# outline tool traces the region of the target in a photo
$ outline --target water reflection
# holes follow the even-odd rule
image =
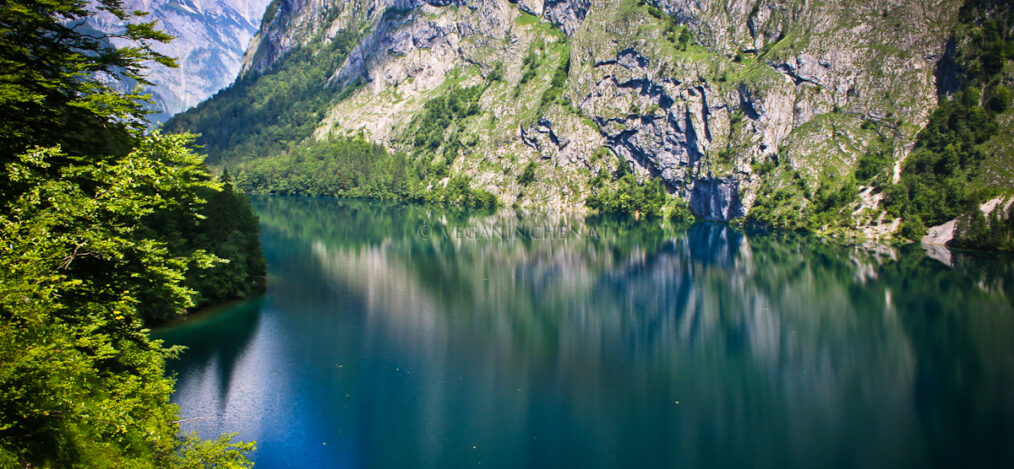
[[[265,298],[222,315],[218,321],[166,332],[168,341],[192,346],[180,364],[179,401],[186,417],[218,402],[213,419],[194,422],[206,434],[234,428],[260,442],[259,467],[452,465],[537,466],[822,466],[1014,464],[1009,443],[1014,442],[1014,357],[1010,262],[956,254],[951,269],[916,249],[839,248],[809,237],[741,233],[720,224],[699,224],[687,227],[599,218],[467,214],[416,206],[357,201],[271,198],[257,200],[272,283]]]
[[[211,313],[193,318],[188,322],[159,332],[159,337],[170,344],[186,342],[188,349],[176,366],[195,374],[182,381],[190,385],[197,382],[210,387],[209,391],[214,393],[218,414],[222,411],[232,384],[232,379],[238,364],[242,362],[249,350],[250,342],[254,338],[259,321],[261,305],[258,299],[229,309],[226,314]],[[235,321],[234,317],[239,317],[243,320]]]

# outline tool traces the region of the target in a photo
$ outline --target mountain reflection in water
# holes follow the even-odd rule
[[[257,467],[546,466],[813,467],[1014,465],[1014,317],[1011,259],[952,253],[950,268],[914,247],[894,249],[834,246],[812,237],[741,232],[716,223],[682,226],[611,219],[467,213],[413,205],[326,199],[257,198],[271,285],[263,298],[160,332],[167,342],[191,347],[174,366],[179,374],[176,398],[189,427],[208,437],[227,430],[258,441]]]

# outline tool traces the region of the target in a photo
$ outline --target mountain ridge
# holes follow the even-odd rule
[[[877,239],[898,236],[902,216],[892,214],[884,201],[885,188],[900,180],[903,164],[941,99],[960,81],[959,71],[944,67],[964,4],[953,0],[882,2],[861,5],[832,1],[816,6],[797,1],[562,1],[278,0],[269,7],[260,31],[245,54],[243,75],[256,82],[298,50],[315,50],[345,32],[356,36],[341,64],[316,80],[332,96],[313,111],[313,131],[291,136],[302,142],[321,141],[331,135],[361,135],[394,151],[407,152],[412,163],[436,169],[418,172],[425,188],[444,184],[452,174],[466,175],[474,186],[495,193],[504,205],[579,211],[598,189],[595,176],[609,172],[606,187],[620,179],[615,165],[629,165],[639,181],[660,181],[700,218],[722,221],[749,219],[776,226],[837,231]],[[455,120],[431,150],[415,145],[419,116],[428,102],[453,92],[451,84],[484,87],[476,103],[481,112]],[[207,129],[198,110],[173,122],[179,128]],[[243,166],[248,157],[211,150],[212,158]],[[527,185],[518,182],[520,173],[532,163],[537,177]],[[1009,191],[1012,179],[1000,179],[986,192]],[[837,191],[850,194],[841,200],[830,195]]]

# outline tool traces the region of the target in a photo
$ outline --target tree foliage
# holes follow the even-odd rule
[[[446,183],[427,192],[422,196],[422,201],[473,209],[496,209],[499,205],[497,197],[493,194],[486,191],[472,188],[469,179],[462,175],[456,175],[448,179]]]
[[[262,284],[263,260],[257,240],[257,221],[243,199],[210,176],[201,157],[191,150],[192,135],[144,135],[143,95],[118,92],[106,82],[122,76],[144,83],[144,62],[152,61],[171,66],[173,61],[150,50],[151,43],[169,40],[140,12],[126,12],[119,0],[9,0],[0,5],[0,174],[0,393],[0,467],[247,467],[248,443],[232,443],[229,437],[207,442],[179,435],[177,408],[169,402],[173,381],[164,375],[165,361],[179,352],[150,339],[144,326],[182,313],[200,304],[246,294]],[[120,34],[106,35],[85,29],[85,18],[100,11],[127,22]]]
[[[1014,203],[1005,207],[1002,203],[992,211],[988,217],[980,210],[974,210],[970,214],[960,217],[957,224],[958,235],[954,241],[954,247],[964,248],[981,249],[985,248],[999,251],[1014,252]]]
[[[811,191],[799,171],[783,172],[782,177],[789,180],[780,186],[773,177],[761,187],[755,203],[747,216],[746,221],[753,225],[804,232],[814,232],[835,230],[852,224],[854,206],[859,190],[857,178],[872,178],[880,174],[890,157],[891,147],[882,141],[882,146],[878,145],[868,149],[868,153],[861,158],[854,173],[850,172],[842,176],[822,176],[816,189]],[[787,168],[774,165],[775,171],[791,171]]]
[[[145,124],[143,102],[147,98],[138,91],[124,94],[94,76],[110,77],[125,76],[144,84],[144,61],[152,61],[165,65],[173,65],[173,60],[154,51],[151,47],[153,43],[169,41],[171,37],[156,29],[154,22],[139,22],[145,13],[124,11],[121,0],[5,0],[0,10],[0,114],[6,117],[0,123],[0,165],[13,161],[16,155],[35,145],[60,145],[68,155],[123,154],[129,149],[130,136],[136,137]],[[119,34],[101,34],[88,28],[85,19],[97,10],[127,22]],[[117,47],[112,44],[116,40],[129,41],[129,46]]]
[[[362,136],[332,136],[317,141],[311,134],[329,104],[347,98],[363,83],[356,79],[340,88],[326,81],[327,77],[342,64],[355,42],[358,33],[348,30],[298,48],[263,73],[249,73],[214,98],[170,120],[165,127],[178,131],[197,131],[203,133],[198,141],[209,153],[209,163],[233,168],[238,188],[257,193],[295,195],[359,197],[380,199],[415,200],[464,205],[496,206],[495,198],[483,191],[473,190],[467,178],[450,174],[451,164],[476,141],[462,138],[465,120],[479,113],[478,101],[488,85],[465,87],[456,85],[458,76],[451,76],[451,86],[427,102],[409,124],[409,130],[396,144],[406,152],[390,152],[382,146],[367,142]],[[502,66],[492,71],[502,76]],[[425,194],[430,187],[437,193]],[[464,188],[457,179],[466,181]]]
[[[591,195],[587,198],[586,203],[589,208],[603,214],[619,214],[639,217],[643,216],[656,217],[663,215],[663,208],[670,199],[661,181],[638,181],[625,162],[621,160],[610,184],[605,184],[604,177],[599,177],[591,182],[596,187]],[[680,211],[681,216],[689,211]]]
[[[1004,84],[1009,79],[1004,72],[1004,65],[1014,58],[1014,37],[1009,33],[1014,25],[1014,4],[989,0],[968,0],[959,13],[960,23],[955,31],[955,41],[958,45],[954,60],[960,65],[963,88],[952,96],[942,96],[940,105],[932,114],[927,125],[918,135],[915,149],[902,166],[901,180],[899,184],[885,188],[885,203],[890,213],[903,217],[902,236],[916,240],[924,235],[928,227],[962,216],[974,220],[980,219],[978,204],[995,192],[976,183],[988,154],[987,144],[1000,130],[997,115],[1006,111],[1010,101],[1010,93]],[[997,247],[968,240],[973,246],[991,249]]]
[[[518,183],[523,186],[527,186],[534,182],[536,178],[536,172],[537,166],[534,160],[526,164],[522,172],[517,179]]]
[[[409,142],[411,146],[413,159],[419,160],[422,165],[430,162],[437,153],[442,150],[443,161],[448,164],[458,157],[466,146],[461,140],[462,121],[480,112],[478,101],[487,88],[483,84],[469,87],[453,86],[444,94],[427,101],[422,112],[416,115],[409,124],[411,138]],[[426,168],[420,167],[421,177],[427,174]],[[445,175],[437,174],[438,178]]]
[[[864,154],[858,159],[855,172],[855,179],[860,182],[866,184],[882,184],[888,182],[888,170],[892,167],[894,148],[889,140],[883,136],[879,136],[875,141],[868,145]]]
[[[187,271],[210,268],[222,259],[200,248],[183,255],[149,227],[150,218],[167,210],[194,220],[202,218],[199,191],[218,189],[204,171],[200,158],[185,147],[187,137],[154,135],[123,157],[109,162],[70,164],[55,169],[51,163],[67,158],[59,148],[36,148],[6,166],[6,176],[28,189],[5,203],[0,220],[0,318],[0,395],[0,461],[21,465],[51,467],[171,467],[182,454],[184,440],[177,438],[176,407],[169,403],[173,382],[164,375],[164,361],[179,352],[149,339],[143,325],[145,318],[181,312],[194,305],[194,291],[186,284]]]
[[[915,150],[906,160],[902,168],[902,179],[897,188],[887,193],[886,202],[890,211],[904,218],[907,226],[905,234],[914,239],[922,236],[924,229],[915,227],[937,225],[977,208],[981,194],[975,192],[971,181],[978,173],[978,167],[985,158],[986,152],[982,145],[997,132],[998,127],[994,115],[968,98],[969,93],[966,89],[957,99],[946,101],[933,113],[927,126],[919,135]]]
[[[213,165],[228,164],[232,165],[260,157],[275,157],[297,148],[311,135],[329,103],[336,99],[341,99],[363,82],[357,80],[345,85],[344,89],[328,82],[328,77],[342,65],[359,36],[350,30],[341,30],[331,39],[318,38],[292,51],[274,67],[261,73],[251,72],[242,76],[229,87],[192,109],[171,118],[165,125],[166,129],[176,132],[195,132],[201,135],[197,142],[208,152],[208,162]]]
[[[401,153],[391,154],[382,146],[368,142],[361,137],[331,137],[296,149],[286,154],[270,157],[263,157],[236,166],[238,184],[243,188],[255,193],[292,195],[364,197],[386,199],[404,199],[412,197],[416,182],[409,170],[406,156]]]
[[[755,203],[748,214],[746,219],[750,224],[765,227],[770,227],[795,231],[810,231],[812,226],[809,222],[806,210],[807,203],[803,189],[794,184],[787,185],[783,187],[776,187],[771,184],[765,184],[761,188]]]

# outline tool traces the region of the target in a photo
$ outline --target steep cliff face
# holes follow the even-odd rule
[[[961,4],[961,0],[827,1],[816,4],[807,1],[561,0],[275,0],[246,54],[242,73],[252,79],[286,63],[292,51],[327,43],[342,32],[354,31],[358,40],[342,64],[319,79],[319,86],[332,89],[335,97],[319,109],[315,132],[302,138],[321,139],[334,134],[361,134],[392,149],[413,153],[414,121],[428,102],[459,86],[483,85],[478,115],[458,123],[452,132],[465,142],[463,155],[445,157],[452,174],[464,174],[509,205],[568,209],[582,207],[596,175],[616,168],[612,155],[631,165],[641,179],[659,179],[701,218],[727,221],[745,216],[760,201],[791,193],[809,195],[830,191],[852,177],[860,158],[875,144],[883,144],[895,170],[909,152],[938,100],[938,66]],[[898,225],[879,208],[880,194],[865,185],[839,210],[852,226],[874,236],[888,236]],[[533,185],[518,184],[518,174],[531,161],[538,166]],[[797,209],[812,202],[798,194]]]
[[[906,124],[898,130],[900,140],[910,143],[936,103],[934,73],[956,5],[943,3],[928,14],[922,2],[897,2],[889,8],[857,7],[850,2],[827,2],[818,8],[788,1],[777,5],[735,0],[731,2],[658,2],[665,12],[689,29],[691,39],[685,49],[664,36],[668,33],[650,16],[633,17],[618,4],[593,11],[575,37],[587,54],[578,59],[578,74],[595,78],[572,88],[577,105],[596,120],[614,152],[638,162],[683,194],[691,193],[691,200],[723,200],[719,203],[693,203],[696,212],[706,218],[724,220],[744,214],[763,182],[782,184],[779,177],[762,180],[753,168],[760,162],[775,160],[813,185],[824,175],[843,174],[856,162],[871,134],[860,129],[864,121],[898,117]],[[901,144],[897,159],[905,157]]]
[[[259,32],[254,38],[246,52],[241,73],[245,74],[251,71],[262,72],[268,68],[294,48],[317,36],[319,32],[325,31],[323,40],[333,39],[336,33],[342,30],[355,29],[387,12],[406,11],[429,3],[444,4],[449,2],[415,0],[275,0],[269,5]]]
[[[150,90],[153,100],[151,121],[158,123],[197,104],[233,82],[240,68],[243,55],[252,37],[258,30],[263,13],[270,0],[125,0],[124,9],[150,12],[149,21],[157,19],[160,29],[176,38],[168,44],[156,44],[155,49],[160,53],[177,58],[178,68],[172,69],[160,66],[153,66],[148,78],[154,85]],[[104,31],[114,31],[121,26],[112,15],[99,15],[97,19],[97,28]]]

